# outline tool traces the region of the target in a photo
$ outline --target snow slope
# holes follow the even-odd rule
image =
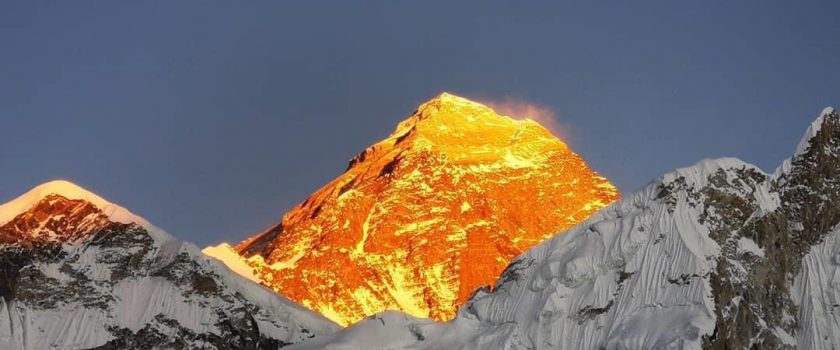
[[[240,275],[258,284],[262,281],[260,279],[254,272],[254,268],[250,265],[237,253],[233,247],[226,243],[223,243],[216,246],[205,247],[202,251],[202,253],[218,260],[225,264],[228,268]]]
[[[824,242],[814,247],[804,259],[802,273],[796,276],[793,292],[796,302],[803,310],[799,319],[805,329],[812,330],[797,338],[798,344],[801,348],[828,348],[830,344],[836,347],[840,342],[840,314],[838,310],[840,306],[840,229],[835,228],[825,240]]]
[[[840,309],[840,232],[840,115],[831,108],[824,110],[806,134],[793,156],[771,176],[754,166],[732,158],[709,160],[668,173],[639,191],[606,208],[584,222],[530,250],[511,263],[493,288],[478,289],[450,323],[436,323],[395,313],[376,315],[337,333],[296,344],[289,349],[712,349],[786,348],[827,349],[840,348],[840,323],[835,315]]]
[[[37,187],[26,194],[0,207],[0,236],[11,240],[0,245],[0,325],[0,349],[85,349],[212,348],[239,349],[275,348],[315,336],[334,332],[338,326],[229,270],[224,264],[201,253],[197,246],[177,240],[130,212],[66,181],[55,181]]]

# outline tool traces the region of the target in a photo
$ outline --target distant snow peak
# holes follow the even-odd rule
[[[337,330],[337,325],[234,273],[221,263],[202,254],[194,245],[176,240],[125,209],[66,181],[55,181],[37,187],[0,208],[4,220],[0,227],[0,350],[55,349],[274,349],[318,335],[327,334]]]
[[[794,155],[798,155],[806,152],[811,140],[816,137],[822,126],[826,118],[840,118],[840,115],[834,107],[825,107],[816,119],[809,126],[797,147]]]
[[[785,173],[790,173],[793,159],[807,153],[812,145],[816,144],[818,145],[827,140],[819,140],[817,137],[823,126],[829,122],[829,124],[836,124],[840,123],[840,112],[833,107],[825,107],[815,120],[811,123],[798,144],[796,149],[791,158],[784,160],[780,166],[775,170],[774,175],[775,177],[779,177]]]
[[[92,193],[66,180],[55,180],[37,186],[24,194],[9,202],[0,206],[0,226],[10,221],[15,217],[31,208],[48,195],[58,195],[68,199],[74,199],[83,200],[91,203],[102,209],[113,205],[111,203]]]
[[[146,229],[160,241],[167,241],[173,239],[169,234],[153,225],[143,218],[130,212],[126,209],[107,200],[71,182],[64,180],[55,180],[37,186],[24,194],[7,203],[0,205],[0,227],[36,206],[44,199],[52,195],[72,200],[84,201],[93,205],[112,222],[127,224],[138,224]]]

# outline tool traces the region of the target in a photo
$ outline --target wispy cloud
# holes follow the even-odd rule
[[[479,102],[493,109],[499,114],[507,116],[519,120],[530,119],[540,124],[551,131],[557,136],[567,142],[569,142],[572,135],[569,127],[561,122],[554,111],[547,107],[535,104],[524,100],[520,98],[510,97],[506,97],[500,100],[479,99]]]

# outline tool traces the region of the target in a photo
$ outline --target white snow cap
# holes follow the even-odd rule
[[[702,187],[709,181],[708,176],[714,174],[720,169],[740,169],[742,168],[754,170],[764,174],[762,170],[756,166],[736,158],[727,157],[712,159],[704,159],[691,166],[680,168],[660,176],[660,182],[667,184],[681,177],[685,178],[687,184],[697,188]]]
[[[825,117],[836,112],[835,108],[831,107],[826,107],[820,114],[811,124],[803,137],[800,141],[794,154],[798,155],[806,152],[809,145],[809,141],[816,136],[820,129],[824,121]]]
[[[74,200],[84,200],[94,205],[100,210],[113,222],[128,224],[133,223],[140,225],[156,237],[167,241],[170,237],[167,233],[153,225],[141,217],[134,214],[122,207],[112,203],[93,193],[71,182],[64,180],[55,180],[40,185],[11,201],[0,206],[0,225],[4,225],[19,215],[34,207],[40,201],[48,195],[57,195]]]
[[[806,153],[810,145],[810,140],[813,139],[820,130],[824,122],[826,116],[837,113],[836,109],[832,107],[826,107],[810,125],[801,139],[793,155],[789,158],[783,161],[781,165],[774,172],[773,176],[777,178],[790,171],[793,159],[802,154]]]

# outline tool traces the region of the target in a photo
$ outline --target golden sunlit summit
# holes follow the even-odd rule
[[[620,197],[611,182],[593,172],[577,154],[545,128],[531,120],[517,120],[499,115],[485,105],[444,93],[423,104],[386,139],[370,147],[352,159],[347,170],[285,215],[279,224],[235,247],[235,254],[224,246],[208,248],[207,253],[217,256],[240,272],[345,326],[383,310],[401,310],[415,316],[447,321],[475,289],[492,284],[513,258],[552,235],[575,224]]]

